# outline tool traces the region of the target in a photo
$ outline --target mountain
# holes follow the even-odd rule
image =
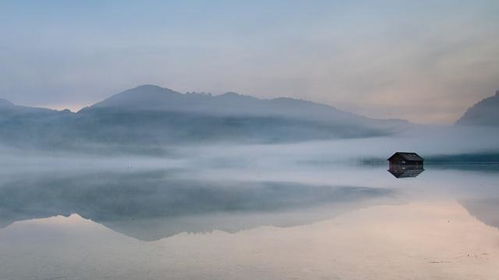
[[[470,125],[493,126],[499,126],[499,89],[494,96],[486,98],[482,100],[468,109],[465,113],[455,124],[462,125]]]
[[[16,105],[9,101],[4,99],[0,99],[0,120],[13,118],[32,117],[36,116],[37,117],[42,117],[54,115],[60,113],[60,111],[57,111],[43,108],[23,106]]]
[[[13,103],[7,100],[0,98],[0,108],[7,108],[11,106],[16,106]]]
[[[337,138],[350,138],[388,135],[408,123],[392,120],[376,120],[341,111],[333,107],[302,100],[287,98],[261,99],[231,92],[216,96],[200,93],[182,93],[152,85],[143,85],[117,94],[78,112],[79,124],[84,129],[97,122],[102,126],[90,128],[95,135],[107,134],[106,138],[117,143],[131,142],[157,145],[167,143],[234,142],[240,143],[287,142]],[[106,133],[113,131],[112,136]]]
[[[272,117],[279,117],[303,120],[330,122],[363,123],[367,122],[371,125],[378,124],[408,124],[404,120],[382,120],[372,119],[336,109],[331,106],[298,99],[283,97],[271,99],[263,99],[231,92],[216,96],[203,93],[183,93],[153,85],[143,85],[138,87],[124,91],[82,110],[85,111],[102,108],[132,111],[160,111],[192,113],[222,116]]]
[[[18,106],[4,100],[0,100],[0,143],[22,147],[27,145],[37,149],[74,149],[83,150],[100,146],[106,151],[128,151],[156,153],[168,145],[222,142],[231,143],[276,143],[339,138],[354,138],[390,135],[408,126],[407,122],[395,120],[376,120],[342,111],[330,106],[292,98],[261,99],[231,92],[216,96],[202,93],[182,93],[152,85],[143,85],[114,95],[76,113],[37,108]]]
[[[0,99],[0,144],[22,148],[31,147],[41,147],[45,148],[48,146],[55,147],[57,142],[61,140],[60,133],[60,127],[64,125],[72,114],[69,110],[59,111],[49,109],[16,105],[4,99]]]
[[[153,85],[143,85],[138,87],[124,91],[84,109],[84,111],[101,108],[134,111],[155,111],[182,112],[215,115],[220,116],[238,116],[279,117],[294,118],[303,120],[338,121],[358,122],[371,120],[354,114],[341,111],[331,106],[311,102],[297,99],[289,98],[261,99],[232,92],[216,96],[210,94],[196,93],[190,93],[184,94],[165,88]]]

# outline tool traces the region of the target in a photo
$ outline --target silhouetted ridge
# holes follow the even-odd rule
[[[495,95],[484,99],[479,102],[468,109],[465,113],[456,123],[459,125],[474,125],[499,126],[499,89],[495,94]]]
[[[0,107],[5,107],[16,106],[13,103],[5,99],[0,98]]]
[[[248,116],[271,117],[281,117],[305,120],[324,121],[328,122],[335,121],[340,121],[348,123],[355,122],[363,122],[371,119],[339,110],[331,106],[316,103],[308,101],[284,97],[272,99],[262,99],[233,92],[228,92],[224,94],[215,96],[210,94],[196,93],[183,94],[173,90],[153,85],[144,85],[124,91],[102,101],[84,110],[90,110],[98,108],[111,108],[119,110],[128,110],[145,111],[143,110],[174,112],[184,112],[224,116]]]
[[[235,143],[277,143],[340,138],[357,138],[389,135],[406,127],[407,123],[396,121],[372,119],[339,110],[330,106],[292,98],[263,99],[231,92],[220,95],[214,95],[203,93],[183,93],[153,85],[143,85],[119,93],[76,113],[12,105],[6,105],[0,112],[0,143],[22,147],[26,146],[44,149],[76,149],[87,152],[92,149],[101,149],[106,152],[133,152],[158,154],[168,145],[222,142]]]
[[[167,88],[163,88],[155,85],[142,85],[114,95],[89,107],[92,108],[101,108],[105,107],[126,108],[135,108],[139,110],[150,109],[156,109],[166,105],[169,99],[180,98],[182,94]]]

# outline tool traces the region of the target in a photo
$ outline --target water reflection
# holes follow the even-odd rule
[[[461,205],[466,208],[468,212],[482,222],[490,226],[494,227],[499,228],[499,197],[490,197],[486,198],[481,198],[467,199],[460,201]]]
[[[412,165],[390,165],[389,171],[394,177],[399,178],[405,178],[416,177],[421,174],[424,170],[422,166]]]
[[[496,279],[499,254],[497,243],[499,232],[483,224],[471,216],[458,204],[452,201],[433,201],[364,208],[349,212],[331,219],[308,225],[284,228],[261,227],[232,234],[219,231],[201,234],[182,234],[152,242],[141,242],[124,236],[76,215],[18,222],[0,231],[0,279],[166,279],[285,279]]]
[[[281,170],[249,171],[242,168],[219,172],[184,170],[121,171],[46,173],[0,176],[0,220],[4,226],[0,231],[0,279],[184,279],[497,279],[499,230],[484,224],[498,226],[499,173],[462,170],[427,168],[425,175],[411,180],[394,180],[384,168],[326,167],[320,169],[315,166],[309,170]]]
[[[177,179],[164,171],[151,171],[147,172],[110,172],[69,175],[40,174],[35,176],[21,176],[0,184],[0,226],[6,226],[15,221],[61,215],[68,216],[73,213],[102,224],[113,230],[141,240],[156,240],[182,232],[203,232],[218,229],[231,232],[263,225],[291,226],[328,218],[336,213],[378,203],[383,198],[394,194],[393,190],[355,186],[320,186],[286,182],[242,182],[226,180],[211,181],[190,179]]]

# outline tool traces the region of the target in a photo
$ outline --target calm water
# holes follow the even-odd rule
[[[146,165],[141,161],[118,160],[114,167],[108,162],[103,166],[93,165],[84,160],[75,165],[41,161],[21,168],[17,165],[2,169],[0,183],[0,279],[303,279],[499,279],[499,173],[493,168],[428,168],[416,177],[398,179],[386,171],[386,166],[371,167],[308,161],[290,163],[280,162],[239,164],[236,160],[204,163],[201,157],[198,165],[167,162]]]

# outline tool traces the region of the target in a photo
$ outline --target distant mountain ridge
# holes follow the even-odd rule
[[[13,103],[5,99],[0,98],[0,107],[4,108],[7,107],[12,106],[16,106]]]
[[[181,93],[170,89],[152,85],[143,85],[119,93],[89,107],[82,109],[85,111],[100,108],[112,108],[122,110],[146,110],[211,114],[226,116],[275,116],[294,117],[302,119],[317,120],[323,120],[327,121],[333,119],[340,120],[375,120],[339,110],[331,106],[298,99],[283,97],[271,99],[261,99],[254,97],[231,92],[220,95],[215,95],[200,93]]]
[[[13,124],[22,120],[26,121],[26,120],[30,119],[35,120],[41,120],[48,117],[53,117],[65,114],[70,111],[59,111],[43,108],[24,106],[17,105],[7,100],[0,98],[0,125],[6,125]]]
[[[373,119],[342,111],[330,106],[292,98],[261,99],[231,92],[220,95],[196,93],[183,93],[153,85],[143,85],[119,93],[74,113],[67,110],[61,111],[15,105],[5,100],[0,100],[0,143],[22,147],[27,145],[34,148],[69,149],[100,145],[137,150],[152,149],[173,144],[189,144],[217,142],[240,143],[264,143],[295,142],[313,140],[341,138],[353,138],[389,135],[407,127],[408,122],[397,120],[385,120]]]
[[[494,96],[489,97],[482,100],[474,105],[468,109],[465,113],[455,124],[462,125],[471,125],[494,126],[499,126],[499,90],[497,90]]]

